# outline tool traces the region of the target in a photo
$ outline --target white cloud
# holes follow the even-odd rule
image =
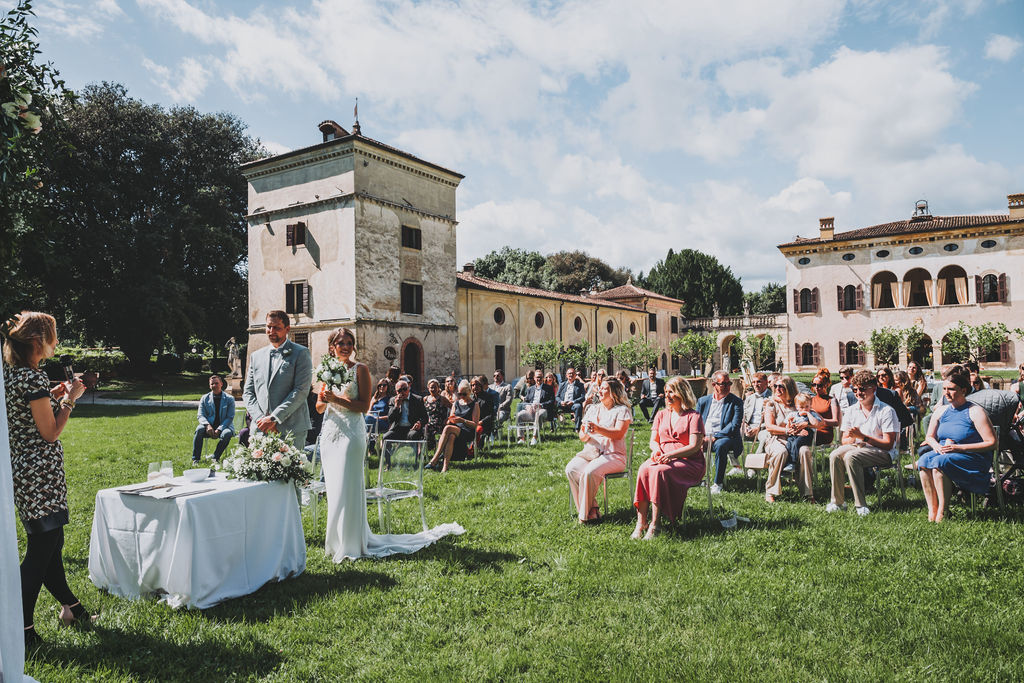
[[[115,0],[96,0],[92,2],[74,2],[67,0],[47,0],[37,8],[37,15],[41,24],[58,34],[68,38],[83,40],[97,38],[102,34],[110,21],[121,18],[125,15]]]
[[[1022,41],[1009,36],[997,34],[993,34],[987,40],[985,46],[985,58],[1005,62],[1009,61],[1015,56],[1022,46]]]
[[[143,59],[143,66],[154,75],[153,82],[175,102],[184,103],[193,102],[206,88],[210,79],[210,73],[200,62],[193,58],[187,57],[181,61],[175,70],[155,63],[148,59]]]

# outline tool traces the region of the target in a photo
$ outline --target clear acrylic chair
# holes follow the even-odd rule
[[[714,439],[705,439],[703,446],[705,463],[705,472],[703,478],[703,486],[707,493],[709,518],[713,516],[713,507],[712,496],[710,488],[713,482],[713,477],[711,474],[715,458],[713,449],[714,443]],[[681,525],[685,524],[686,511],[692,487],[683,502],[679,523]]]
[[[897,453],[891,464],[874,468],[876,472],[876,485],[875,507],[879,506],[881,501],[882,493],[881,481],[883,472],[893,471],[899,487],[902,501],[906,501],[906,484],[904,476],[903,456],[905,450],[910,454],[913,461],[914,443],[914,434],[915,426],[911,424],[901,430],[897,437]],[[906,447],[902,447],[899,441],[905,439]]]
[[[323,480],[322,463],[320,456],[320,439],[318,435],[315,445],[312,459],[314,466],[314,475],[311,481],[300,489],[300,502],[301,504],[312,508],[313,523],[313,529],[315,535],[318,531],[318,520],[319,498],[326,496],[326,486]]]
[[[634,430],[630,426],[625,436],[626,458],[626,469],[622,472],[618,472],[606,474],[602,481],[604,508],[604,515],[608,516],[608,506],[607,483],[609,479],[617,479],[626,478],[630,487],[629,491],[630,501],[632,499],[634,488],[632,469],[634,442]]]
[[[391,504],[396,501],[412,498],[418,499],[422,526],[424,531],[428,530],[425,514],[423,495],[423,467],[425,463],[426,447],[426,440],[385,440],[381,447],[382,456],[377,471],[377,485],[366,490],[367,503],[377,502],[378,513],[383,520],[386,533],[391,533]],[[386,462],[390,462],[389,468],[382,465]]]

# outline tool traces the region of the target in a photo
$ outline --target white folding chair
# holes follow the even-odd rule
[[[314,476],[310,483],[304,486],[300,490],[300,504],[312,507],[314,534],[318,533],[318,519],[319,497],[326,497],[326,486],[323,480],[322,464],[322,460],[320,456],[320,439],[318,435],[313,454],[314,472]]]
[[[423,467],[425,463],[426,440],[385,440],[381,447],[381,457],[378,467],[377,485],[366,490],[367,503],[377,502],[379,515],[384,519],[384,526],[387,533],[391,533],[391,504],[396,501],[412,498],[418,498],[423,531],[428,529],[425,514],[423,495]],[[388,468],[383,467],[385,462],[391,463]]]

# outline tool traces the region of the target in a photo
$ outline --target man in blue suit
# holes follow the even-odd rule
[[[704,422],[706,438],[712,439],[716,465],[715,482],[711,489],[711,493],[720,493],[724,482],[727,456],[731,454],[737,459],[742,453],[742,446],[741,424],[743,416],[743,400],[730,392],[732,382],[727,372],[721,370],[714,373],[712,377],[713,394],[703,396],[698,400],[697,409]]]
[[[565,375],[566,379],[559,388],[556,399],[559,413],[566,412],[573,414],[576,431],[580,429],[582,417],[582,410],[586,392],[583,383],[578,379],[575,369],[570,367],[566,371]]]
[[[542,370],[535,370],[534,375],[534,383],[525,390],[523,398],[519,405],[519,411],[516,419],[518,424],[534,422],[534,434],[529,445],[537,445],[538,437],[541,423],[555,414],[556,404],[554,389],[543,382],[543,374]]]
[[[193,464],[199,464],[204,437],[218,439],[213,458],[218,461],[234,435],[233,424],[235,413],[235,402],[233,397],[223,392],[225,382],[219,374],[212,374],[209,379],[210,392],[203,396],[200,401],[197,415],[199,423],[195,431],[192,459]]]
[[[270,345],[254,352],[251,356],[243,395],[254,428],[267,433],[277,432],[283,434],[291,433],[293,446],[300,449],[304,447],[306,432],[312,427],[306,399],[312,383],[312,362],[308,349],[289,340],[290,320],[284,311],[275,310],[268,313],[266,320],[266,332]]]

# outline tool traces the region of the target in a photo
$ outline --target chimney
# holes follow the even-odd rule
[[[1008,195],[1009,216],[1011,220],[1016,219],[1024,219],[1024,193]]]
[[[333,120],[325,120],[318,125],[318,128],[321,132],[323,136],[323,142],[327,142],[342,137],[347,136],[348,132]]]
[[[834,236],[834,217],[819,218],[820,228],[820,240],[825,241],[833,240]]]
[[[474,275],[475,267],[473,262],[469,262],[463,265],[463,273],[470,275]]]

